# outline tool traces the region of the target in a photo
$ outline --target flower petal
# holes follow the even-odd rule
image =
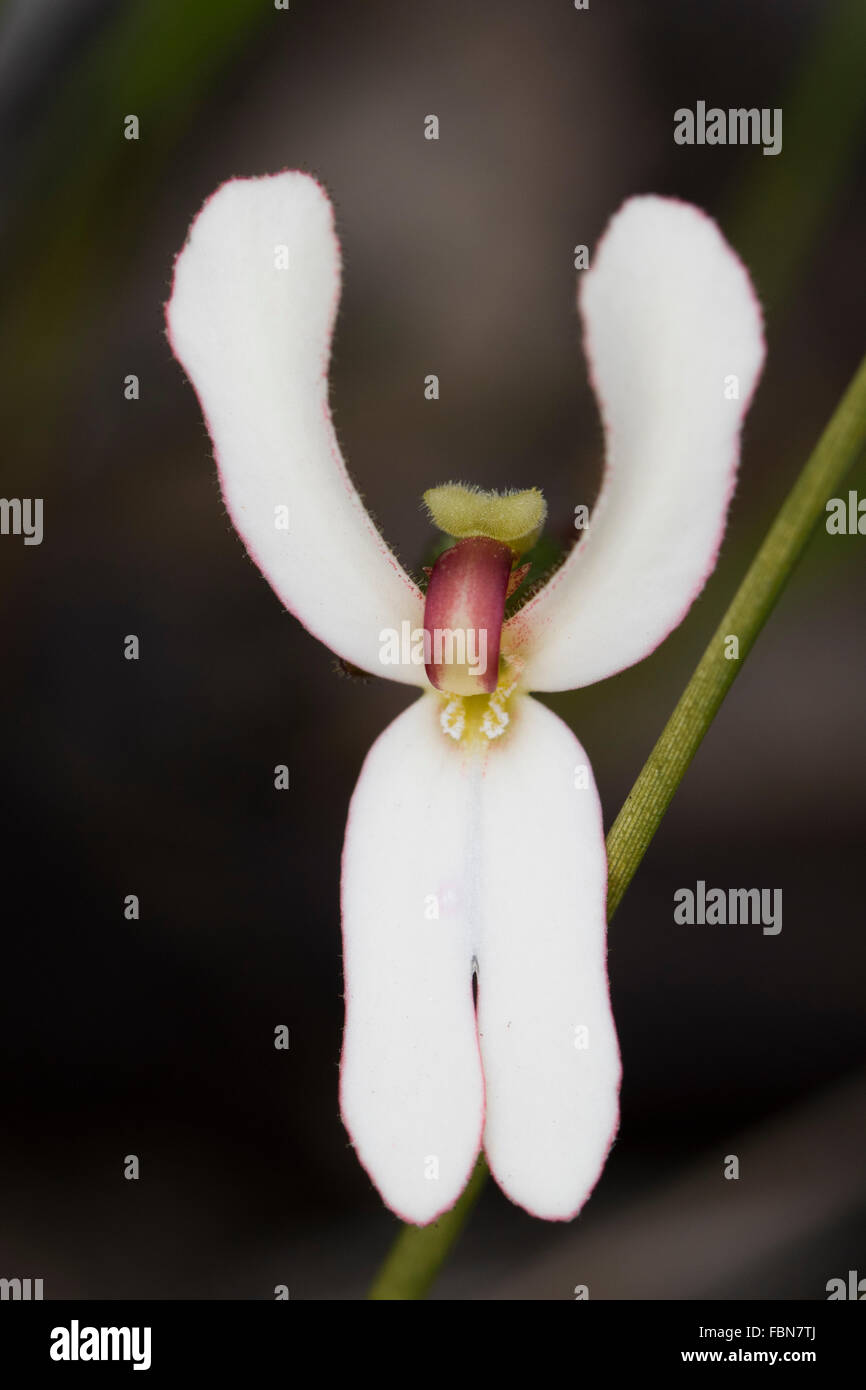
[[[526,663],[521,679],[526,689],[553,690],[578,687],[603,679],[645,657],[680,623],[714,567],[734,484],[742,421],[760,373],[764,355],[761,314],[747,274],[713,222],[698,209],[674,200],[641,196],[628,201],[612,221],[581,284],[580,302],[586,350],[605,428],[606,466],[602,489],[587,531],[564,565],[507,626],[502,649],[520,654]]]
[[[423,667],[409,663],[382,666],[379,658],[381,630],[422,627],[423,598],[378,533],[346,471],[329,414],[327,377],[331,337],[340,291],[340,256],[329,199],[314,179],[300,172],[285,172],[272,177],[233,180],[223,185],[201,209],[177,262],[167,321],[171,345],[196,389],[212,439],[226,507],[251,556],[281,600],[313,634],[343,658],[365,670],[409,683],[425,685]]]
[[[466,760],[439,727],[439,701],[423,696],[391,724],[368,753],[351,804],[344,848],[342,899],[346,1016],[341,1069],[341,1112],[359,1157],[388,1206],[405,1220],[422,1226],[453,1205],[467,1181],[480,1147],[484,1097],[472,994],[474,886],[477,881],[477,811],[480,771],[477,759]]]
[[[493,1175],[508,1197],[538,1217],[567,1220],[578,1212],[597,1181],[617,1128],[620,1058],[610,1006],[606,967],[606,859],[600,806],[589,762],[579,742],[560,719],[533,699],[520,698],[509,732],[489,756],[482,797],[481,936],[478,951],[478,1018],[487,1100],[484,1146]]]

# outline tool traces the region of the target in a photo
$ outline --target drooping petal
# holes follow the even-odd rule
[[[251,556],[282,601],[314,635],[347,661],[376,674],[423,686],[423,666],[405,661],[382,665],[382,633],[421,628],[424,599],[377,532],[346,471],[330,417],[327,379],[331,336],[340,293],[340,256],[329,199],[315,180],[299,172],[286,172],[270,177],[233,180],[223,185],[201,209],[177,262],[167,321],[171,345],[196,389],[212,439],[226,507]]]
[[[472,922],[476,911],[479,763],[466,759],[440,729],[438,701],[425,695],[389,726],[367,755],[351,804],[344,848],[342,896],[346,1016],[341,1069],[341,1112],[359,1157],[388,1206],[404,1220],[423,1226],[454,1203],[467,1181],[480,1147],[484,1097],[472,995]]]
[[[605,429],[606,465],[602,489],[587,531],[561,569],[506,627],[502,650],[520,653],[526,663],[521,680],[526,689],[553,690],[578,687],[603,679],[645,657],[679,624],[712,570],[721,541],[738,461],[740,427],[762,367],[764,350],[760,310],[745,269],[727,245],[715,224],[698,209],[674,200],[640,196],[628,201],[613,219],[581,284],[580,300],[585,347]]]
[[[519,698],[509,730],[488,758],[481,801],[481,928],[478,949],[478,1020],[487,1099],[484,1145],[493,1176],[509,1197],[537,1217],[566,1220],[578,1212],[597,1181],[617,1127],[620,1058],[610,1006],[606,966],[606,859],[600,805],[587,755],[566,725],[537,701]]]

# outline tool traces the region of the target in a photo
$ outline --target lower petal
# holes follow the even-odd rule
[[[484,1147],[496,1182],[513,1201],[542,1219],[568,1219],[577,1214],[598,1179],[617,1128],[620,1058],[610,1005],[606,965],[606,859],[600,806],[589,762],[579,742],[563,722],[535,700],[521,698],[506,737],[486,766],[481,811],[481,920],[478,950],[478,1019],[487,1101]]]
[[[476,908],[478,807],[481,770],[477,757],[463,755],[441,731],[438,700],[425,695],[394,721],[373,746],[365,762],[351,804],[344,848],[342,899],[346,1015],[341,1072],[341,1112],[359,1158],[389,1207],[406,1221],[423,1226],[454,1204],[467,1181],[480,1147],[485,1100],[472,995],[472,923]]]

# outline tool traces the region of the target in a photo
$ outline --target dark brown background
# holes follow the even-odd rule
[[[44,1278],[46,1297],[269,1298],[280,1282],[297,1298],[359,1298],[396,1230],[350,1150],[336,1110],[341,1011],[338,867],[346,805],[367,746],[412,695],[399,687],[337,680],[330,655],[284,614],[227,523],[196,402],[162,335],[172,261],[201,202],[225,177],[300,166],[316,172],[335,198],[346,269],[332,386],[336,423],[351,469],[388,538],[416,570],[430,536],[417,502],[424,487],[453,476],[491,486],[542,485],[559,529],[598,486],[601,437],[578,343],[572,246],[595,241],[618,204],[635,191],[674,194],[706,207],[749,263],[768,312],[769,365],[746,429],[742,473],[720,566],[684,625],[649,661],[602,686],[551,700],[589,749],[610,824],[766,528],[857,364],[863,345],[864,127],[848,59],[864,27],[854,4],[736,0],[544,3],[314,4],[88,3],[6,5],[0,13],[3,253],[3,495],[45,497],[44,545],[1,538],[4,931],[0,1275]],[[440,1298],[567,1298],[580,1282],[596,1297],[823,1298],[827,1279],[866,1267],[866,1180],[863,1176],[863,538],[818,535],[707,738],[611,928],[611,981],[625,1064],[622,1133],[586,1213],[571,1227],[535,1222],[490,1187],[436,1293]],[[673,110],[696,103],[785,108],[783,153],[674,146]],[[711,885],[782,887],[784,931],[674,926],[672,893],[701,877]],[[291,765],[292,791],[272,790],[276,762]],[[124,634],[141,635],[141,661],[122,660]],[[141,922],[123,921],[123,896],[141,895]],[[273,1027],[291,1026],[291,1052],[274,1053]],[[741,1181],[722,1181],[722,1158],[740,1155]],[[123,1181],[124,1154],[141,1156],[140,1182]],[[426,373],[441,376],[441,401],[422,399]],[[123,400],[126,373],[141,376],[141,401]],[[128,112],[142,120],[138,144],[121,139]],[[441,118],[439,143],[421,138],[429,112]]]

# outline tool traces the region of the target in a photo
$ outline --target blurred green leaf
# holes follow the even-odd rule
[[[836,0],[823,8],[801,70],[783,101],[782,150],[778,155],[760,159],[739,188],[730,218],[725,221],[726,233],[750,269],[765,310],[781,305],[819,242],[820,235],[840,197],[854,158],[864,142],[866,111],[866,3],[862,0]]]
[[[174,145],[220,73],[266,19],[275,17],[271,6],[241,0],[138,0],[120,7],[117,16],[96,35],[83,63],[65,75],[24,152],[25,170],[16,200],[19,208],[5,236],[3,288],[4,311],[2,336],[17,362],[16,393],[24,393],[52,370],[53,355],[66,346],[65,335],[85,297],[100,285],[108,293],[116,267],[126,264],[140,233],[157,179]],[[140,139],[124,139],[124,117],[131,113],[140,119]]]

